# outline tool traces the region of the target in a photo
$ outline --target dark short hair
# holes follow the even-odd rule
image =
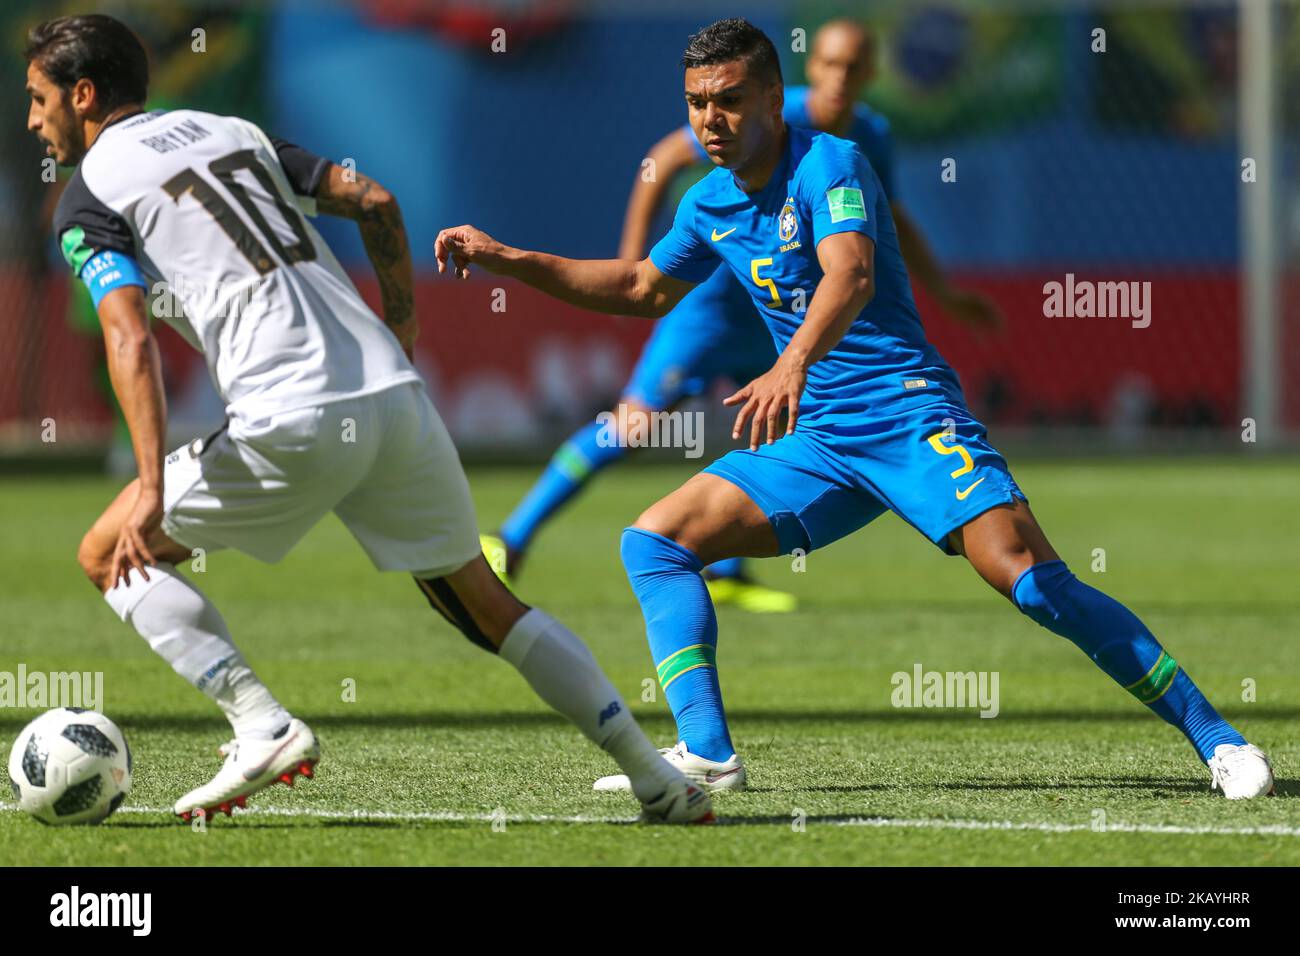
[[[689,38],[681,63],[687,69],[740,60],[744,60],[751,71],[768,82],[779,84],[783,82],[779,58],[775,46],[765,33],[743,18],[731,18],[718,21],[700,30]]]
[[[117,19],[99,14],[52,18],[30,29],[24,51],[26,61],[36,63],[54,84],[67,91],[82,77],[93,83],[104,109],[109,110],[128,104],[145,102],[148,86],[148,62],[144,48],[133,32]]]

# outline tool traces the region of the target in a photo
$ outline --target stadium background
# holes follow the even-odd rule
[[[1257,418],[1263,445],[1300,432],[1300,17],[1294,4],[1279,3],[1263,51],[1274,60],[1273,156],[1256,160],[1272,181],[1266,221],[1247,223],[1241,167],[1246,132],[1240,7],[1232,2],[1123,3],[1031,1],[1013,3],[861,3],[853,6],[879,35],[879,75],[865,99],[890,118],[896,134],[898,191],[956,281],[993,296],[1009,319],[1001,334],[976,335],[953,326],[918,292],[930,335],[959,372],[972,405],[1001,441],[1024,448],[1241,447],[1242,418]],[[431,240],[441,226],[472,221],[510,243],[589,258],[614,254],[629,187],[650,144],[683,120],[678,59],[687,34],[736,8],[715,3],[600,4],[512,2],[488,13],[483,5],[376,0],[349,5],[106,3],[97,7],[125,19],[144,38],[153,58],[152,107],[187,106],[242,115],[337,161],[347,159],[394,190],[402,204],[417,264],[420,369],[466,456],[535,456],[616,397],[650,324],[583,313],[491,276],[460,284],[435,275]],[[89,297],[69,276],[48,228],[59,185],[41,180],[41,150],[25,129],[21,44],[30,23],[57,13],[84,12],[94,4],[20,3],[0,14],[5,45],[0,150],[0,455],[14,464],[96,462],[111,448],[114,429]],[[1152,323],[1138,330],[1125,319],[1044,317],[1043,285],[1068,273],[1081,279],[1152,282]],[[198,357],[160,322],[175,441],[209,428],[223,413]],[[813,30],[843,6],[768,1],[743,8],[779,42],[789,83],[803,82],[803,54],[791,51],[792,30]],[[378,293],[353,226],[320,218],[316,222],[373,303]],[[1249,345],[1247,264],[1265,252],[1268,327]],[[941,182],[941,162],[957,159],[957,182]],[[1097,27],[1106,30],[1106,53],[1089,49]],[[505,29],[506,52],[490,49],[496,27]],[[505,312],[491,308],[497,287],[506,288]],[[716,401],[700,404],[720,423]]]

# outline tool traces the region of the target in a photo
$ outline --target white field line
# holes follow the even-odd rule
[[[990,831],[1026,831],[1048,833],[1069,833],[1078,832],[1195,835],[1258,836],[1300,837],[1300,827],[1277,824],[1248,827],[1233,827],[1111,823],[1096,829],[1092,825],[1025,821],[992,821],[933,818],[912,819],[879,817],[846,818],[818,821],[815,816],[808,822],[813,826],[835,826],[879,828]],[[467,813],[456,811],[414,811],[406,812],[362,809],[336,810],[317,808],[251,807],[235,811],[235,818],[247,815],[293,818],[312,818],[338,820],[411,822],[477,822],[595,824],[628,824],[636,821],[636,816],[617,816]],[[117,813],[171,815],[171,808],[124,806]],[[0,812],[17,812],[20,808],[10,803],[0,803]],[[728,821],[724,816],[719,823],[745,824],[744,817]]]

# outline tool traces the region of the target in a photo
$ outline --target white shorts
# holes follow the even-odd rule
[[[421,383],[406,383],[380,392],[278,414],[252,422],[233,417],[224,429],[207,439],[198,439],[168,456],[164,467],[164,533],[185,547],[211,550],[229,547],[266,562],[278,562],[326,513],[337,513],[379,570],[420,572],[423,577],[438,577],[459,569],[480,553],[476,521],[467,481],[451,438]]]

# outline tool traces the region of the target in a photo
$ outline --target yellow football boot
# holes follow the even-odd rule
[[[753,613],[790,613],[797,609],[798,599],[792,594],[764,586],[746,577],[720,577],[706,580],[707,587],[716,606],[731,605]]]
[[[508,572],[509,556],[508,548],[503,539],[495,535],[480,533],[480,542],[482,551],[489,565],[497,576],[507,588],[513,591],[513,583]]]

